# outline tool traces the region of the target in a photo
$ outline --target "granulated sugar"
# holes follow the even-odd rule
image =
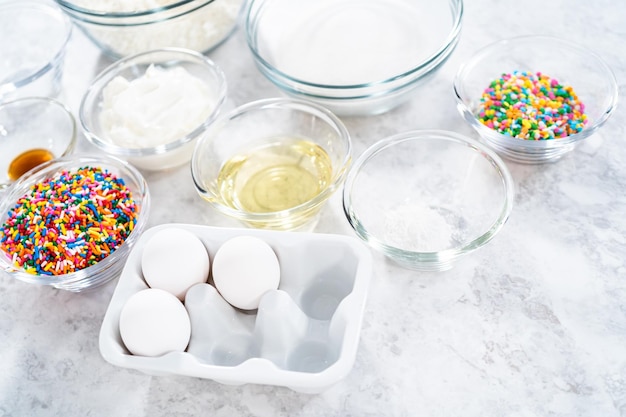
[[[438,23],[448,20],[449,9],[409,0],[376,0],[372,1],[338,0],[294,1],[281,0],[279,5],[265,11],[258,30],[263,34],[259,48],[272,64],[290,77],[318,84],[333,85],[349,85],[381,81],[409,71],[436,52],[447,35],[446,27]]]

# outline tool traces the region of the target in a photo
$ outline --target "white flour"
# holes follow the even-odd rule
[[[98,42],[118,55],[123,56],[166,47],[180,47],[202,52],[209,50],[223,40],[233,29],[236,23],[243,0],[214,0],[214,1],[192,12],[166,20],[148,24],[114,27],[94,25],[89,25],[85,28]],[[176,2],[172,0],[76,0],[75,4],[90,10],[109,12],[123,12],[142,11],[164,6]]]
[[[384,221],[385,229],[385,243],[405,250],[425,252],[433,252],[451,248],[454,229],[447,222],[444,217],[435,210],[423,205],[417,204],[405,204],[396,207],[386,212]]]
[[[75,0],[73,3],[78,6],[88,9],[109,12],[119,12],[142,11],[148,10],[165,6],[176,2],[179,0]]]

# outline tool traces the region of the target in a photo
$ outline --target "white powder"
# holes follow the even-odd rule
[[[296,78],[321,84],[340,85],[372,82],[387,79],[409,70],[437,51],[447,38],[447,26],[440,23],[450,19],[450,11],[445,2],[417,2],[402,0],[318,0],[307,2],[295,2],[291,0],[280,0],[280,5],[265,11],[258,30],[261,53],[282,71]]]
[[[405,250],[425,252],[433,252],[451,248],[453,234],[453,230],[444,217],[435,210],[426,206],[418,204],[405,204],[396,207],[386,212],[384,221],[385,227],[385,243]]]
[[[178,47],[190,49],[200,52],[206,52],[223,40],[233,30],[244,0],[215,0],[197,10],[175,17],[149,24],[122,26],[116,27],[84,24],[84,29],[103,47],[111,51],[116,55],[123,56],[166,47]],[[122,12],[143,11],[164,6],[176,2],[172,0],[76,0],[75,4],[86,9],[104,12]],[[160,16],[156,14],[155,21]]]
[[[104,138],[118,146],[129,148],[142,148],[162,145],[183,137],[202,124],[211,114],[215,106],[216,99],[207,85],[198,78],[191,75],[182,67],[165,68],[150,66],[144,75],[131,81],[119,76],[110,81],[103,91],[102,111],[100,115],[100,125],[105,134]]]

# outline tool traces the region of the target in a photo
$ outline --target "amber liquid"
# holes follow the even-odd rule
[[[45,162],[53,159],[54,155],[49,151],[45,149],[33,149],[22,153],[15,158],[13,160],[10,164],[8,170],[8,176],[10,180],[14,181],[21,177],[25,173],[31,169]]]

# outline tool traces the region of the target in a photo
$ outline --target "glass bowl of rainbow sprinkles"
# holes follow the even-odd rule
[[[148,218],[150,199],[147,184],[139,171],[127,163],[114,157],[100,156],[73,155],[51,160],[29,171],[7,189],[0,204],[0,270],[9,276],[28,283],[46,285],[65,290],[77,292],[100,286],[118,277],[132,246],[144,229]]]
[[[515,162],[532,164],[556,161],[572,150],[584,139],[596,132],[610,117],[617,105],[618,91],[616,79],[608,65],[595,53],[572,42],[549,36],[523,36],[495,42],[481,49],[460,67],[454,81],[457,108],[466,121],[477,131],[482,141],[502,156]]]

